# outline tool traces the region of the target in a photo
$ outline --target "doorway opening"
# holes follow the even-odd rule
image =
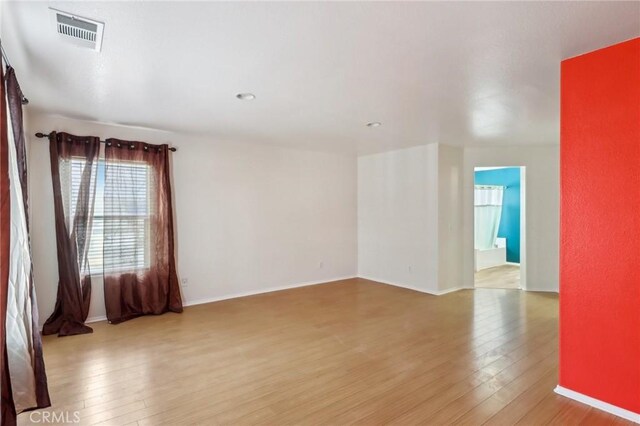
[[[511,167],[475,167],[474,172],[474,284],[475,288],[526,289],[525,256],[525,167],[515,166]]]

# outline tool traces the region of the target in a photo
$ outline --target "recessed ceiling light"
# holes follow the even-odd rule
[[[250,93],[240,93],[236,95],[236,99],[237,98],[241,100],[253,100],[257,97],[254,94]]]
[[[380,122],[370,122],[365,125],[368,127],[378,127],[382,125],[382,123]]]

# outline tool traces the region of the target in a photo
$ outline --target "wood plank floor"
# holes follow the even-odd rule
[[[520,265],[515,265],[507,264],[505,265],[483,269],[479,271],[475,272],[475,287],[486,288],[520,289]]]
[[[77,411],[81,425],[184,425],[188,424],[263,425],[419,424],[528,425],[551,424],[625,424],[629,423],[554,394],[553,389],[557,382],[557,321],[558,301],[556,295],[492,289],[465,290],[442,296],[432,296],[360,279],[354,279],[185,308],[185,313],[141,318],[118,325],[96,323],[93,334],[60,338],[48,336],[43,340],[53,407],[44,411],[60,413]],[[21,413],[18,424],[38,424],[43,412]]]

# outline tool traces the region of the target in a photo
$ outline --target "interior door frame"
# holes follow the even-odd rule
[[[526,166],[515,165],[513,166],[489,166],[487,167],[506,168],[519,168],[520,172],[520,284],[519,289],[527,292],[527,270],[526,239],[526,219],[527,215],[526,190]],[[472,207],[471,235],[472,241],[475,241],[475,207],[474,192],[472,189],[470,202]],[[484,168],[484,166],[474,166],[472,168],[472,177],[473,175],[472,188],[475,184],[475,173],[477,168]],[[471,280],[473,284],[472,288],[475,288],[475,268],[471,268],[474,275]],[[474,250],[476,246],[472,245]]]

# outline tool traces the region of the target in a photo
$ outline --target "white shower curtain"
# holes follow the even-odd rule
[[[492,186],[476,185],[474,190],[475,232],[475,248],[481,250],[493,248],[497,237],[501,216],[504,187],[500,186]]]

